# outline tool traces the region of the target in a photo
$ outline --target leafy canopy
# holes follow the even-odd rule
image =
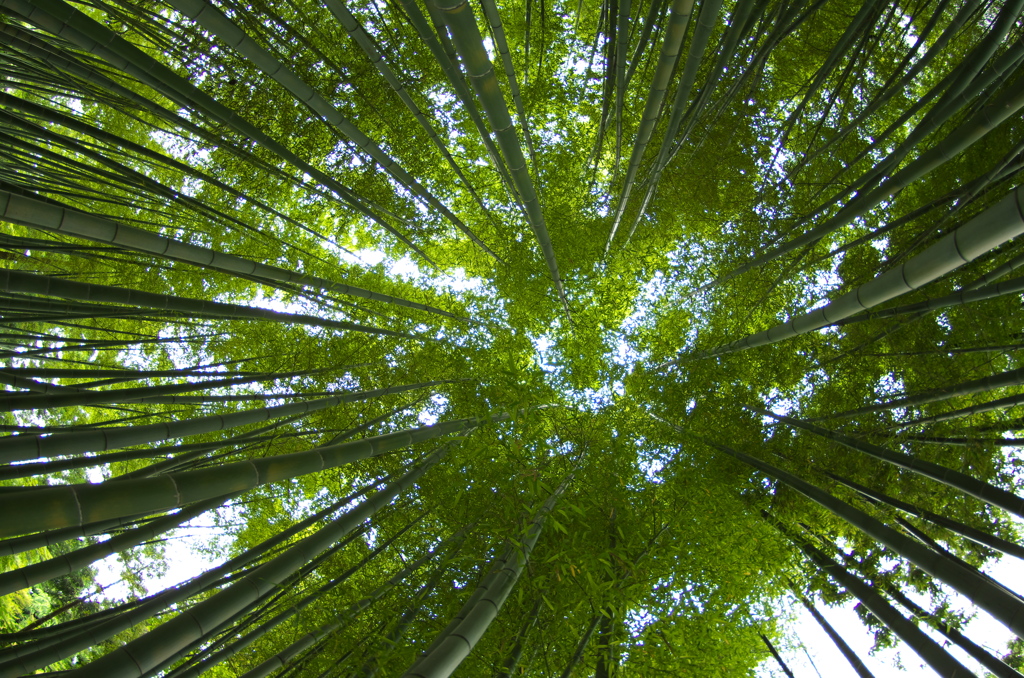
[[[785,633],[781,609],[803,594],[829,605],[853,599],[835,568],[846,568],[892,598],[914,589],[929,608],[906,612],[937,628],[960,627],[964,614],[947,603],[952,584],[837,510],[812,502],[787,473],[821,488],[968,578],[1019,539],[1006,505],[918,473],[909,459],[937,464],[1007,494],[1020,485],[1012,432],[1019,429],[1019,280],[996,284],[1018,266],[1019,201],[1009,197],[1022,167],[1021,2],[925,0],[915,2],[659,0],[469,2],[2,0],[0,113],[3,396],[2,481],[15,522],[0,543],[10,575],[116,536],[135,592],[124,602],[102,597],[84,559],[71,576],[54,569],[0,599],[0,675],[81,667],[111,675],[240,674],[273,658],[282,675],[397,675],[445,640],[450,619],[478,619],[466,600],[497,571],[512,573],[493,622],[471,621],[483,636],[459,667],[460,675],[751,675]],[[160,560],[168,528],[218,506],[213,555],[232,561],[158,599],[129,568]],[[882,646],[897,640],[864,600],[858,610]],[[255,577],[258,598],[225,607],[239,577]],[[828,304],[853,291],[857,308],[839,317]],[[175,626],[183,608],[202,620],[200,633]],[[956,264],[935,264],[948,241],[956,231]],[[915,284],[892,283],[890,270],[923,271]],[[107,630],[83,641],[82,629],[103,621]],[[868,282],[886,293],[866,304]]]

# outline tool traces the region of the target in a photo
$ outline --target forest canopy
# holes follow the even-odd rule
[[[1023,559],[1020,432],[1024,427],[1021,240],[1024,229],[1024,0],[645,0],[82,0],[0,0],[0,384],[0,675],[163,676],[741,676],[781,669],[790,609],[853,605],[879,647],[897,646],[944,676],[1021,676],[1019,648],[992,648],[962,633],[970,613],[951,604],[956,594],[1022,637],[1024,598],[984,572],[999,559]],[[158,568],[193,520],[209,526],[210,569],[176,586],[150,591],[138,567]],[[118,557],[129,594],[105,595],[95,565]],[[832,628],[852,672],[872,675]]]

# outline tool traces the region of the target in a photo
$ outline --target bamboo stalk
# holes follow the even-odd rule
[[[1024,232],[1024,185],[1016,188],[994,205],[944,237],[923,252],[897,267],[889,270],[822,307],[791,319],[772,328],[697,354],[694,358],[704,358],[777,342],[830,325],[923,286],[972,261]],[[965,299],[970,295],[981,295],[997,289],[998,285],[962,293]],[[662,363],[661,368],[681,363],[681,358]],[[1020,101],[1024,106],[1024,93]]]

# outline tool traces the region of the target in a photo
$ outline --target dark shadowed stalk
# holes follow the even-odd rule
[[[987,611],[1014,633],[1024,633],[1024,602],[969,570],[901,534],[860,510],[786,471],[722,444],[700,437],[702,442],[751,466],[787,485],[865,533],[876,541],[907,559],[917,567],[961,593],[976,605]],[[668,424],[679,432],[686,434],[681,428]]]
[[[292,538],[329,516],[378,485],[374,482],[285,529],[260,544],[229,560],[178,586],[111,610],[104,610],[74,621],[66,626],[67,630],[52,628],[40,630],[32,636],[40,639],[32,643],[0,650],[0,676],[18,676],[51,665],[88,647],[101,644],[115,635],[144,622],[173,605],[179,605],[193,597],[236,578],[247,567],[262,560],[289,542]]]
[[[86,567],[98,560],[153,539],[160,534],[179,527],[185,522],[216,508],[238,495],[238,494],[217,497],[188,506],[173,514],[152,520],[141,526],[123,532],[106,540],[36,563],[0,573],[0,595],[5,595]]]
[[[1024,517],[1024,499],[1015,494],[950,468],[882,447],[790,417],[776,414],[768,410],[752,406],[746,406],[750,410],[834,441],[846,447],[945,484],[987,503],[1015,514]]]
[[[826,633],[843,655],[860,678],[875,678],[862,661],[828,621],[822,615],[817,609],[812,601],[795,589],[793,589],[794,594],[812,616],[822,629]]]
[[[909,503],[889,496],[855,482],[832,473],[826,472],[827,476],[863,495],[870,500],[880,502],[933,523],[974,542],[1008,555],[1024,559],[1024,546],[1001,538],[965,524],[920,508]]]
[[[807,542],[791,537],[794,543],[811,561],[864,604],[866,608],[887,626],[931,667],[942,678],[975,678],[975,674],[969,670],[897,610],[877,592],[873,586],[865,582],[821,551]]]

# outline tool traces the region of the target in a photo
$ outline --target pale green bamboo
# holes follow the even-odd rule
[[[708,0],[702,3],[695,28],[691,38],[687,55],[670,110],[667,128],[655,162],[655,176],[659,175],[667,163],[684,115],[686,113],[698,72],[723,3],[722,0]],[[742,29],[742,21],[735,21],[730,32],[735,33]]]
[[[566,313],[571,315],[540,201],[526,163],[515,126],[511,118],[471,7],[465,0],[434,0],[429,0],[442,13],[451,33],[452,40],[508,165],[512,177],[527,213],[529,223],[540,247],[556,291]]]
[[[8,359],[16,358],[20,360],[37,358],[43,360],[65,362],[64,358],[52,355],[65,352],[85,350],[93,351],[116,350],[130,346],[141,346],[147,344],[186,343],[199,340],[207,340],[213,337],[222,336],[224,332],[212,332],[205,334],[166,337],[138,338],[131,340],[97,340],[85,341],[50,335],[44,338],[57,342],[62,342],[63,346],[48,346],[40,348],[30,348],[25,344],[21,350],[0,352],[0,358]]]
[[[246,138],[252,139],[271,152],[337,193],[347,204],[385,228],[426,260],[430,261],[428,257],[392,226],[362,204],[362,199],[329,175],[311,165],[261,131],[254,125],[194,86],[190,82],[122,38],[106,27],[61,0],[0,0],[0,5],[9,8],[44,30],[70,41],[83,50],[106,61],[116,68],[139,80],[178,104],[201,111],[226,125]]]
[[[558,678],[570,678],[573,671],[582,659],[585,652],[602,617],[598,614],[593,616],[590,623],[585,630],[577,644],[574,653]]]
[[[155,477],[108,481],[103,483],[35,487],[0,493],[0,512],[6,519],[0,527],[0,537],[103,521],[127,515],[163,511],[217,496],[242,491],[392,452],[420,442],[448,435],[456,435],[482,424],[479,418],[468,418],[384,434],[351,442],[322,446],[303,452],[238,461],[198,470],[164,474]]]
[[[118,528],[133,525],[141,518],[145,518],[147,514],[132,516],[56,530],[45,531],[25,536],[0,540],[0,556],[8,556],[36,549],[48,547],[67,540],[112,532]]]
[[[864,314],[860,316],[845,318],[834,323],[835,327],[870,320],[908,315],[922,315],[928,312],[997,298],[1009,295],[1014,295],[1024,291],[1024,276],[1005,281],[993,283],[976,289],[961,289],[943,296],[912,304],[905,305]]]
[[[305,415],[297,415],[285,418],[266,427],[224,440],[213,442],[168,446],[68,459],[48,460],[43,462],[15,464],[0,466],[0,479],[20,478],[78,468],[86,468],[124,461],[140,459],[162,459],[137,471],[116,476],[121,479],[132,477],[147,476],[166,468],[173,468],[186,461],[206,454],[217,449],[239,443],[256,443],[275,439],[274,435],[259,436],[259,433],[293,422]],[[178,453],[173,459],[166,459],[167,454]]]
[[[167,451],[181,452],[172,458],[151,464],[143,468],[116,476],[117,480],[124,480],[142,477],[149,477],[166,472],[178,470],[180,466],[215,450],[234,445],[275,440],[279,435],[271,433],[278,428],[289,425],[303,418],[306,414],[299,414],[286,417],[262,427],[212,443],[198,443],[190,445],[169,446]]]
[[[827,476],[865,496],[870,500],[885,504],[938,525],[969,540],[1000,552],[1017,558],[1024,559],[1024,546],[1001,538],[955,520],[928,511],[832,473],[826,472]]]
[[[340,22],[349,35],[363,51],[378,71],[386,80],[433,142],[453,171],[484,213],[490,212],[472,184],[467,178],[432,125],[412,98],[401,81],[378,50],[371,38],[341,0],[325,0],[326,6]],[[452,222],[476,244],[489,255],[500,262],[506,263],[484,243],[479,237],[458,218]]]
[[[295,178],[276,166],[263,160],[221,136],[211,133],[175,112],[161,106],[96,71],[52,51],[52,47],[28,32],[11,24],[0,25],[0,41],[13,45],[20,51],[25,51],[59,70],[69,72],[95,88],[90,94],[96,97],[97,92],[111,93],[169,123],[177,130],[187,130],[211,145],[228,151],[237,157],[291,184],[302,187],[348,207],[353,206],[344,199],[337,198],[319,184],[311,184]],[[362,214],[367,209],[377,210],[397,219],[393,213],[362,196],[351,195],[350,199],[357,200],[366,206],[358,209]],[[320,239],[327,240],[324,236],[300,223],[299,227]]]
[[[367,520],[401,493],[409,488],[430,468],[439,462],[451,447],[447,444],[430,455],[424,462],[332,523],[300,541],[244,578],[189,609],[188,614],[180,615],[142,636],[71,674],[82,676],[103,676],[107,678],[136,678],[176,652],[180,648],[205,636],[203,629],[210,629],[227,619],[238,610],[274,591],[276,586],[309,560]]]
[[[202,404],[236,402],[261,401],[275,400],[284,398],[291,399],[305,399],[329,396],[334,395],[334,391],[319,391],[303,392],[291,392],[286,394],[278,393],[250,393],[222,395],[176,396],[163,396],[143,397],[132,400],[131,404],[145,403],[166,404]]]
[[[306,228],[299,222],[262,201],[240,191],[195,167],[131,141],[57,110],[47,108],[8,93],[0,93],[0,104],[20,110],[31,115],[41,121],[56,123],[64,127],[97,139],[122,152],[129,152],[133,157],[145,158],[154,163],[162,165],[198,179],[262,209],[279,218],[301,228]]]
[[[73,167],[79,171],[81,176],[93,175],[96,179],[113,188],[131,192],[138,191],[151,196],[159,196],[165,200],[183,203],[199,214],[233,224],[238,227],[252,230],[252,226],[231,213],[223,211],[174,189],[131,167],[80,142],[76,139],[9,113],[0,108],[0,119],[8,120],[8,125],[14,125],[17,132],[15,136],[0,133],[0,140],[5,141],[10,147],[22,149],[25,153],[49,159],[56,165]],[[105,169],[76,160],[71,156],[81,156],[89,159]],[[63,146],[63,152],[56,151]],[[307,256],[313,256],[306,252],[302,252]]]
[[[700,89],[698,98],[686,113],[687,125],[683,132],[673,141],[668,157],[669,162],[684,144],[703,113],[707,108],[715,88],[729,68],[729,63],[735,59],[742,59],[743,55],[737,52],[739,42],[749,37],[754,24],[768,7],[762,3],[738,3],[733,12],[728,28],[717,49],[718,58],[712,69],[711,74]],[[725,109],[729,103],[733,101],[747,75],[743,73],[725,94],[716,101],[716,108],[720,111]],[[765,21],[772,22],[775,18],[770,18]],[[702,138],[698,146],[704,142]]]
[[[0,290],[14,293],[53,296],[64,299],[91,301],[159,309],[182,313],[192,316],[208,316],[270,321],[352,331],[411,339],[417,338],[406,333],[307,315],[261,309],[222,302],[194,299],[106,285],[78,282],[53,277],[8,269],[0,271]]]
[[[929,424],[996,410],[1009,408],[1024,404],[1024,394],[1017,394],[943,413],[916,419],[898,424],[891,427],[901,429],[922,424]]]
[[[822,144],[806,154],[801,164],[807,164],[828,150],[834,144],[847,138],[851,132],[862,127],[866,119],[896,95],[905,91],[917,75],[938,56],[942,54],[949,42],[978,10],[982,3],[978,0],[965,3],[937,38],[927,46],[927,51],[910,66],[899,71],[900,78],[867,101],[864,109],[857,114],[851,122],[832,135]],[[941,17],[948,0],[943,1],[915,42],[913,49],[920,49],[931,32],[934,23]],[[910,57],[909,51],[904,66]]]
[[[914,435],[905,435],[906,439],[927,443],[948,445],[963,446],[992,445],[1010,447],[1024,447],[1024,438],[1020,439],[1014,438],[975,438],[967,437],[963,438]]]
[[[640,122],[618,205],[604,250],[605,257],[610,250],[634,185],[635,179],[647,147],[661,114],[662,104],[669,86],[672,74],[681,51],[693,6],[693,0],[673,0],[657,65]]]
[[[694,358],[703,358],[776,342],[825,327],[921,287],[972,261],[1024,232],[1024,184],[1013,190],[1000,201],[944,237],[921,253],[895,268],[891,269],[824,306],[766,330],[697,354]],[[998,285],[961,293],[965,299],[973,295],[983,297],[986,289],[995,290]],[[679,363],[683,359],[675,359],[662,364],[662,368]],[[1024,90],[1021,91],[1024,105]]]
[[[1024,633],[1024,602],[996,587],[973,572],[956,564],[934,551],[889,527],[872,517],[796,476],[751,456],[728,447],[702,438],[705,443],[759,470],[763,473],[790,487],[865,533],[870,537],[904,558],[923,571],[946,584],[966,597],[979,607],[986,610],[1015,634]]]
[[[544,503],[516,547],[510,547],[456,615],[448,626],[408,671],[403,674],[403,678],[443,678],[451,675],[474,647],[498,613],[514,587],[529,558],[542,530],[546,518],[571,480],[571,475],[552,494]]]
[[[400,184],[407,188],[441,213],[487,252],[493,254],[460,219],[356,125],[290,69],[257,43],[215,7],[205,0],[168,0],[169,4],[185,16],[195,21],[240,54],[262,72],[287,90],[296,100],[300,101],[347,137]]]
[[[971,640],[949,623],[943,623],[941,619],[930,613],[908,597],[898,588],[888,583],[883,583],[882,588],[890,597],[909,611],[913,616],[926,622],[941,634],[957,645],[998,678],[1024,678],[1021,673],[1006,664],[981,646]]]
[[[0,384],[11,386],[18,389],[23,389],[34,393],[49,394],[62,393],[60,394],[73,393],[80,393],[87,390],[79,387],[59,385],[40,381],[20,376],[9,369],[0,370]]]
[[[666,0],[653,0],[650,4],[638,37],[637,43],[625,74],[625,88],[629,85],[645,51],[650,42],[650,37],[666,5]]]
[[[846,418],[879,411],[905,407],[913,407],[965,395],[983,392],[1024,383],[1024,367],[1000,373],[913,395],[908,395],[878,404],[867,406],[825,417],[822,419],[833,419]]]
[[[993,586],[1000,589],[1024,603],[1024,597],[1015,591],[974,566],[955,555],[922,530],[908,520],[896,514],[892,519],[907,533],[921,543],[955,564],[974,573],[979,577],[987,581]],[[850,560],[844,552],[843,556]]]
[[[298,586],[324,563],[350,544],[366,535],[370,528],[365,522],[361,527],[353,531],[311,560],[281,585],[275,594],[267,596],[248,606],[227,621],[218,626],[217,630],[179,650],[156,667],[142,674],[142,678],[177,678],[182,673],[190,670],[204,657],[209,658],[220,651],[243,631],[256,625],[267,616],[276,605],[285,598],[294,586]],[[166,669],[191,653],[193,656],[170,671]],[[216,640],[210,642],[206,638],[217,636]],[[230,629],[231,633],[223,633]]]
[[[427,553],[410,563],[367,596],[349,606],[346,610],[335,616],[332,620],[305,634],[280,652],[243,674],[241,678],[263,678],[278,668],[286,667],[303,652],[336,632],[414,572],[436,556],[436,549]]]
[[[425,583],[411,598],[413,602],[406,608],[395,627],[383,640],[386,645],[392,648],[396,648],[403,635],[422,609],[423,601],[433,593],[441,579],[447,571],[447,563],[438,565]],[[371,655],[361,668],[361,678],[374,678],[380,668],[380,655],[372,648],[367,652]],[[460,541],[454,546],[453,551],[457,551],[462,542]],[[354,672],[349,678],[357,678]]]
[[[322,598],[324,594],[346,582],[351,576],[383,551],[402,535],[421,520],[424,515],[421,515],[390,538],[372,550],[354,565],[283,610],[247,633],[228,643],[214,654],[186,669],[173,671],[174,678],[194,678],[210,669],[249,646],[275,628]],[[424,556],[421,562],[425,562],[429,556]],[[417,568],[411,568],[410,573]]]
[[[794,588],[793,593],[804,606],[837,647],[860,678],[876,678],[853,650],[826,619],[819,612],[812,601]]]
[[[186,243],[99,216],[72,210],[0,189],[0,219],[49,231],[114,245],[132,251],[143,252],[239,276],[263,278],[274,282],[313,287],[318,289],[406,307],[454,318],[452,313],[426,305],[305,274],[300,274],[201,246]]]
[[[442,45],[414,0],[399,0],[406,12],[413,26],[443,70],[462,105],[462,110],[468,114],[478,132],[480,138],[492,160],[492,165],[499,174],[511,197],[522,211],[521,198],[518,193],[516,186],[510,175],[506,164],[494,142],[469,90],[459,70]],[[427,1],[426,6],[430,9],[434,6]]]
[[[629,22],[631,11],[631,0],[618,0],[618,10],[616,34],[616,45],[614,65],[615,69],[615,97],[613,118],[616,126],[615,167],[617,173],[621,157],[622,140],[623,134],[622,123],[626,81],[626,56],[629,45]]]
[[[209,631],[206,637],[191,643],[176,652],[172,656],[150,671],[140,674],[139,678],[161,678],[166,675],[166,668],[202,646],[207,642],[207,638],[223,637],[228,633],[241,621],[249,619],[255,614],[259,614],[263,605],[269,605],[278,596],[274,596],[270,602],[258,601],[244,607]]]
[[[162,370],[118,368],[113,369],[89,367],[66,368],[50,367],[3,367],[1,374],[28,377],[85,379],[108,379],[105,383],[90,382],[89,387],[127,381],[164,377],[214,376],[219,377],[248,377],[280,378],[294,373],[267,373],[251,371],[215,371],[224,363],[216,365],[202,365],[192,368]]]
[[[178,604],[221,584],[267,554],[375,487],[378,483],[374,482],[360,490],[335,502],[239,555],[178,586],[150,596],[132,607],[108,619],[108,610],[75,621],[75,630],[68,633],[44,638],[31,645],[14,646],[0,651],[0,678],[13,678],[46,667],[89,647],[100,645],[115,635],[146,621],[172,605]],[[49,630],[41,629],[44,634]]]
[[[700,115],[729,60],[734,57],[736,45],[742,36],[742,32],[747,26],[747,19],[757,3],[747,2],[737,4],[719,52],[719,58],[701,89],[699,97],[691,105],[687,106],[700,64],[714,25],[713,16],[709,22],[704,18],[705,8],[703,4],[691,44],[691,48],[672,109],[667,129],[653,167],[644,198],[627,234],[623,247],[630,241],[657,191],[663,172],[672,158],[685,141]],[[721,8],[722,3],[717,1],[706,4],[707,11],[715,15]],[[689,120],[689,125],[680,136],[679,131],[685,113]],[[687,93],[685,97],[680,97],[684,87]],[[695,55],[694,51],[699,45],[699,52]]]
[[[928,150],[921,154],[875,188],[864,192],[848,202],[832,217],[801,235],[765,253],[700,287],[697,291],[704,291],[720,285],[744,273],[805,246],[813,244],[832,232],[843,227],[864,214],[894,194],[930,173],[967,149],[1002,123],[1017,114],[1024,105],[1024,88],[1009,88]]]
[[[1024,348],[1024,344],[1005,344],[1001,345],[996,345],[973,347],[948,347],[938,346],[929,350],[919,351],[884,351],[866,354],[863,355],[890,357],[913,355],[956,355],[965,353],[986,352],[999,352],[1006,353]]]
[[[505,661],[503,662],[501,670],[496,676],[496,678],[511,678],[517,670],[524,650],[526,646],[526,638],[528,634],[533,628],[537,624],[539,613],[543,603],[543,599],[539,595],[519,632],[516,642]],[[373,678],[371,676],[363,678]]]
[[[160,534],[176,528],[191,519],[220,506],[238,494],[213,497],[184,508],[176,513],[152,520],[143,525],[114,536],[107,540],[77,549],[68,553],[32,564],[0,573],[0,595],[5,595],[84,568],[96,561],[154,538]]]
[[[523,132],[524,139],[533,167],[537,166],[532,138],[529,128],[529,122],[522,99],[518,80],[512,60],[500,14],[494,0],[480,0],[490,26],[496,48],[501,57],[504,71],[509,84],[510,93],[516,109],[520,127]]]
[[[1024,253],[1021,253],[1012,259],[988,272],[969,284],[963,286],[963,290],[970,291],[986,287],[1001,278],[1024,266]],[[1024,144],[1021,144],[1021,151],[1024,151]],[[1013,249],[1017,249],[1018,246]]]
[[[350,438],[364,431],[370,430],[375,425],[381,423],[402,412],[424,401],[428,396],[425,395],[409,403],[401,405],[381,415],[363,423],[353,428],[338,434],[329,440],[326,444],[333,444],[341,442]]]
[[[865,148],[825,183],[831,185],[838,183],[842,175],[888,143],[894,133],[902,134],[911,120],[936,99],[941,99],[963,72],[972,68],[973,55],[985,52],[984,46],[979,46],[959,62],[954,69],[909,107]],[[864,194],[916,148],[916,143],[935,131],[956,112],[950,109],[940,118],[932,116],[928,124],[920,123],[910,134],[915,137],[915,144],[902,143],[885,157],[882,163],[877,164],[852,182],[847,182],[846,187],[805,217],[804,221],[810,220],[855,193]],[[992,62],[990,67],[971,82],[970,91],[960,96],[965,102],[974,97],[985,94],[985,90],[995,82],[1003,80],[1013,72],[1024,57],[1024,41],[1019,40]]]
[[[500,573],[514,553],[514,548],[508,545],[500,556],[491,561],[490,566],[477,587],[455,616],[426,649],[422,651],[413,666],[414,669],[421,660],[443,644],[453,630],[457,628],[465,616],[466,612],[472,609],[483,597],[487,592],[488,584],[492,584],[497,574]],[[402,678],[407,678],[405,673]]]
[[[145,449],[68,459],[48,460],[44,462],[16,464],[0,466],[0,479],[5,480],[20,478],[27,478],[39,475],[51,474],[72,469],[85,468],[104,466],[111,463],[144,459],[166,459],[166,452],[175,448],[167,447],[160,449]],[[208,443],[197,446],[189,446],[197,456],[205,454],[222,446],[231,443]],[[253,439],[253,443],[265,440],[271,440],[274,436],[266,436],[262,438]]]
[[[74,406],[91,406],[116,403],[128,403],[148,401],[155,397],[226,387],[274,379],[275,377],[266,378],[243,376],[226,379],[220,379],[169,385],[100,390],[69,393],[64,392],[47,394],[0,396],[0,412],[40,409],[48,410]]]
[[[862,182],[866,185],[887,174],[914,148],[931,132],[951,118],[954,113],[966,106],[987,87],[998,79],[1018,61],[1023,44],[1019,43],[992,61],[991,66],[983,75],[979,74],[1005,42],[1008,34],[1014,27],[1024,7],[1022,0],[1012,0],[1005,3],[987,35],[961,62],[955,77],[936,102],[894,152],[870,171],[869,177]]]
[[[908,620],[869,585],[834,561],[818,549],[806,543],[796,544],[807,556],[814,563],[859,600],[879,619],[918,654],[942,678],[975,678],[975,674],[970,671],[938,644]]]
[[[857,38],[864,34],[865,26],[875,13],[881,3],[876,0],[863,0],[859,10],[817,70],[799,103],[786,120],[780,146],[784,146],[789,136],[790,131],[810,101],[831,74],[840,60],[849,54],[850,47]]]
[[[263,422],[270,419],[308,413],[351,402],[437,385],[444,382],[425,382],[420,384],[406,385],[345,394],[317,400],[219,415],[214,415],[192,419],[138,426],[115,427],[48,435],[30,435],[8,436],[0,438],[0,463],[6,463],[107,450],[200,434]]]

